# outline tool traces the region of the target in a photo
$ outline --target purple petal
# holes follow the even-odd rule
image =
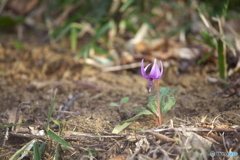
[[[159,78],[162,76],[163,72],[163,65],[161,61],[160,62],[160,71],[161,69],[160,73],[160,77]]]
[[[145,74],[148,68],[151,64],[151,63],[147,65],[144,69],[145,72]]]
[[[144,78],[148,77],[147,76],[146,73],[144,69],[144,59],[142,59],[141,66],[141,73]]]
[[[157,79],[161,78],[161,77],[163,73],[163,65],[161,61],[160,62],[159,72],[160,74],[155,78]]]
[[[149,79],[149,77],[146,73],[146,72],[148,68],[151,64],[148,64],[144,69],[144,62],[143,61],[145,60],[142,60],[141,67],[141,73],[144,78]]]
[[[158,67],[157,62],[155,58],[154,63],[150,72],[149,77],[155,79],[159,79],[161,77],[161,73],[159,69],[159,65]]]

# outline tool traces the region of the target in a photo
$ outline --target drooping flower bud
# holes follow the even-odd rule
[[[154,61],[153,65],[149,74],[147,76],[146,72],[148,68],[151,64],[152,63],[148,64],[144,69],[144,58],[141,63],[141,72],[142,76],[148,80],[149,80],[150,84],[149,82],[149,92],[151,92],[151,90],[153,83],[154,80],[161,78],[161,77],[163,73],[163,65],[161,61],[160,60],[160,65],[158,65],[156,59]]]

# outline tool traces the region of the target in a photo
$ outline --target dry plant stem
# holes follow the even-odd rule
[[[161,110],[160,101],[159,84],[157,79],[155,82],[155,89],[157,96],[156,94],[157,98],[157,106],[158,116],[157,114],[158,118],[158,125],[161,125],[162,123],[162,117]]]

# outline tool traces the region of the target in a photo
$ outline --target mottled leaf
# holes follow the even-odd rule
[[[174,97],[174,92],[175,92],[179,89],[170,89],[165,87],[161,87],[159,90],[159,94],[160,98],[159,99],[160,101],[161,111],[163,114],[170,110],[174,105],[176,101]],[[151,94],[148,99],[148,107],[153,113],[157,115],[157,101],[156,94],[155,92]]]
[[[159,89],[160,93],[161,109],[161,111],[163,114],[170,110],[175,104],[176,101],[174,96],[174,92],[178,91],[178,89],[171,89],[164,87],[163,87]]]

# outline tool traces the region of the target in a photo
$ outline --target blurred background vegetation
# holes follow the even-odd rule
[[[195,42],[202,43],[210,48],[198,59],[198,63],[202,63],[207,60],[216,53],[218,54],[217,59],[221,78],[226,78],[227,63],[233,63],[232,60],[228,61],[227,54],[230,49],[232,56],[238,56],[239,40],[240,0],[215,0],[211,1],[205,0],[109,0],[34,0],[29,1],[25,0],[2,0],[0,3],[0,33],[9,32],[18,35],[18,41],[14,44],[22,48],[21,42],[27,37],[29,33],[37,35],[40,42],[50,42],[51,45],[59,44],[63,49],[68,49],[77,56],[85,59],[89,58],[93,58],[100,63],[109,66],[116,64],[126,64],[131,62],[131,56],[134,60],[143,57],[136,54],[154,56],[153,52],[149,53],[148,50],[155,50],[157,45],[153,47],[149,43],[154,44],[155,40],[164,39],[164,43],[160,45],[165,51],[169,45],[169,39],[173,39],[176,42],[182,43],[186,46],[194,45]],[[119,63],[118,59],[124,59],[124,55],[126,60]],[[127,51],[127,56],[123,54]]]

